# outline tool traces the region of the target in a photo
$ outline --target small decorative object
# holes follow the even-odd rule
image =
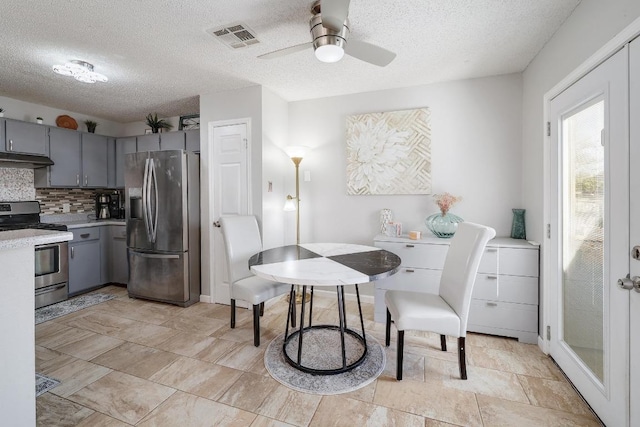
[[[84,122],[87,128],[87,131],[90,133],[95,133],[96,128],[98,125],[98,123],[94,121],[90,120],[85,120]]]
[[[37,116],[36,121],[38,124],[42,124],[43,122],[43,121],[42,117],[38,117]]]
[[[457,197],[446,192],[442,194],[436,194],[433,196],[441,212],[430,215],[425,222],[428,229],[436,236],[442,238],[451,238],[457,230],[458,224],[464,220],[456,215],[452,214],[448,212],[452,205],[461,200],[461,197]]]
[[[179,123],[179,130],[192,130],[200,128],[200,118],[199,114],[188,115],[180,116]]]
[[[512,225],[511,232],[511,238],[518,239],[526,239],[525,218],[525,209],[512,209],[513,215]]]
[[[420,240],[421,238],[421,232],[419,231],[409,231],[408,235],[410,240]]]
[[[78,126],[78,124],[75,119],[67,115],[61,115],[56,118],[56,125],[59,127],[68,129],[77,130]]]
[[[402,234],[402,223],[398,222],[395,222],[391,221],[393,222],[388,222],[386,228],[386,232],[385,234],[390,237],[400,237]]]
[[[158,133],[161,129],[165,129],[170,130],[173,126],[169,123],[163,119],[159,119],[156,112],[153,116],[150,112],[146,117],[146,123],[151,129],[153,133]]]
[[[0,108],[0,117],[4,117],[4,109],[2,108]]]
[[[380,231],[383,235],[387,233],[387,224],[393,221],[393,214],[391,209],[386,208],[381,210],[380,215]]]

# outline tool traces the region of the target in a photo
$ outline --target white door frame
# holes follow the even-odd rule
[[[214,217],[214,182],[215,174],[210,168],[207,173],[208,181],[208,191],[206,203],[208,206],[208,215],[206,223],[201,224],[208,236],[209,259],[201,263],[202,266],[207,266],[209,280],[207,284],[209,288],[208,301],[205,302],[215,303],[215,264],[212,260],[217,256],[224,256],[224,254],[216,254],[214,247],[214,236],[215,228],[212,224],[218,219]],[[227,120],[213,121],[208,123],[207,160],[207,164],[209,168],[214,165],[214,152],[213,148],[214,128],[219,127],[245,124],[247,131],[247,163],[248,185],[248,213],[253,214],[252,197],[252,189],[251,150],[252,146],[251,121],[250,117]]]

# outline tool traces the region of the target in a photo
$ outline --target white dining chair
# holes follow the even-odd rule
[[[272,298],[288,293],[292,285],[268,280],[256,276],[249,270],[248,261],[251,256],[262,251],[262,243],[259,229],[255,216],[230,216],[221,218],[220,223],[226,251],[230,289],[231,315],[231,328],[235,328],[236,318],[236,300],[243,300],[253,305],[254,344],[257,348],[260,344],[260,318],[264,310],[264,302]]]
[[[396,379],[402,380],[404,333],[407,330],[428,331],[440,334],[442,351],[446,351],[446,336],[458,337],[458,356],[460,375],[463,380],[467,380],[465,349],[468,316],[472,291],[480,261],[488,241],[495,236],[495,229],[486,226],[464,222],[460,224],[450,244],[442,273],[438,294],[390,290],[385,293],[385,302],[387,309],[385,345],[390,346],[390,329],[392,319],[398,332],[397,343],[397,364]]]

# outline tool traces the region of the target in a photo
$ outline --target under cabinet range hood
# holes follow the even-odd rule
[[[54,162],[49,158],[43,155],[27,154],[23,154],[11,152],[0,152],[0,168],[25,168],[34,169],[54,165]]]

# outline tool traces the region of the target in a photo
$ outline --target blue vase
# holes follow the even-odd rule
[[[425,221],[427,228],[436,236],[440,238],[451,238],[457,230],[458,224],[464,221],[464,220],[456,215],[449,213],[441,214],[443,213],[437,213],[429,216]]]
[[[512,209],[513,215],[512,225],[511,232],[511,238],[518,239],[526,239],[525,218],[525,209]]]

